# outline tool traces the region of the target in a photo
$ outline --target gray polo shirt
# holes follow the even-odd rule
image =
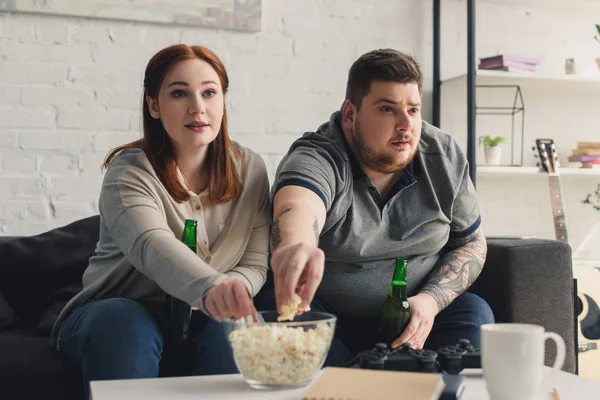
[[[327,123],[320,126],[316,132],[306,133],[295,141],[278,167],[272,193],[287,185],[298,185],[310,189],[322,199],[326,208],[326,221],[319,240],[319,246],[326,254],[324,277],[316,295],[342,317],[378,317],[387,295],[396,257],[407,258],[407,281],[409,296],[416,294],[425,282],[428,275],[439,259],[441,250],[451,237],[464,237],[475,231],[481,225],[476,193],[469,176],[467,160],[455,141],[447,134],[424,122],[416,156],[393,187],[387,202],[383,200],[375,186],[362,170],[346,142],[341,129],[339,112],[335,112]]]

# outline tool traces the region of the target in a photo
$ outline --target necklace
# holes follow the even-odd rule
[[[184,169],[181,169],[177,163],[176,161],[175,163],[176,165],[183,178],[184,182],[184,184],[189,188],[187,189],[194,190],[192,189],[193,185],[191,183],[191,181],[187,176],[183,170]]]

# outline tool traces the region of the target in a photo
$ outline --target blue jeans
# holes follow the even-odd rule
[[[187,355],[189,360],[182,358],[174,360],[180,375],[204,375],[238,373],[231,351],[221,324],[200,312],[193,312],[190,324],[189,339],[180,349],[164,340],[158,324],[144,306],[133,300],[122,298],[111,298],[92,301],[77,308],[63,323],[59,337],[59,344],[64,358],[82,371],[86,400],[89,396],[89,381],[96,380],[150,378],[159,376],[159,365],[163,356],[163,350],[177,350],[182,354]]]
[[[457,344],[459,339],[467,339],[476,347],[480,348],[480,325],[494,322],[494,314],[486,301],[474,294],[467,292],[459,296],[447,307],[436,316],[431,332],[424,347],[436,351],[443,346]],[[325,362],[324,366],[347,366],[354,356],[359,352],[373,348],[379,340],[379,318],[347,318],[338,316],[335,335]],[[264,289],[254,299],[255,306],[259,311],[276,310],[274,289]],[[310,304],[311,310],[335,314],[329,307],[316,297]]]

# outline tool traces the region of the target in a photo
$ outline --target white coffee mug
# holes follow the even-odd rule
[[[542,388],[545,345],[546,339],[552,339],[556,344],[557,351],[553,369],[561,369],[565,359],[565,344],[563,339],[556,333],[544,331],[544,327],[530,324],[504,323],[488,324],[481,326],[481,359],[484,377],[488,392],[491,400],[535,400]]]

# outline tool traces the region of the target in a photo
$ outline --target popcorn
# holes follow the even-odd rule
[[[313,329],[306,329],[302,327],[292,327],[267,324],[253,324],[234,330],[229,334],[229,338],[237,366],[247,379],[255,380],[264,384],[293,384],[302,383],[310,380],[322,365],[331,340],[332,331],[328,323],[320,323]]]
[[[292,321],[297,314],[300,309],[300,304],[302,300],[300,296],[295,292],[291,303],[287,305],[283,305],[281,308],[283,312],[278,316],[277,321]],[[310,305],[301,310],[304,311],[310,311]]]

